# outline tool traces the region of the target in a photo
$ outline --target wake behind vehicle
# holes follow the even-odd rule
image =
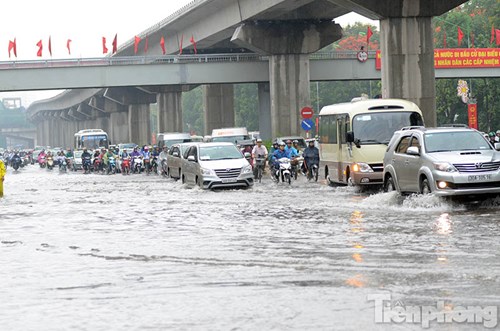
[[[221,142],[217,143],[206,143],[196,144],[190,147],[186,153],[186,158],[183,162],[181,179],[183,183],[193,184],[205,189],[211,189],[228,187],[233,188],[247,188],[253,186],[253,171],[251,166],[234,144],[229,142]]]
[[[366,186],[383,184],[383,158],[389,142],[394,132],[406,126],[423,126],[422,113],[415,103],[398,99],[366,99],[326,106],[320,111],[319,118],[320,152],[320,171],[324,171],[325,179],[331,184]]]
[[[500,153],[495,149],[500,149],[500,143],[493,147],[483,136],[479,131],[467,128],[449,127],[434,128],[410,127],[398,131],[393,135],[384,158],[384,191],[396,190],[402,193],[432,193],[439,196],[474,195],[491,193],[496,194],[500,193]]]

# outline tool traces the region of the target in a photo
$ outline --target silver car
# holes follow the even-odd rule
[[[383,174],[385,191],[396,190],[403,193],[433,193],[440,196],[469,195],[493,193],[500,193],[500,151],[500,145],[492,146],[479,131],[468,128],[447,127],[437,128],[409,127],[395,132],[388,146],[384,159],[384,169]]]
[[[211,143],[201,143],[191,146],[186,152],[182,161],[181,178],[183,183],[198,185],[202,188],[206,189],[210,189],[226,187],[241,187],[245,188],[253,186],[253,171],[251,166],[243,155],[238,149],[235,144],[228,142],[213,142]]]
[[[182,160],[184,155],[186,151],[190,147],[194,145],[199,144],[199,142],[190,142],[177,144],[172,145],[168,152],[166,159],[167,165],[167,172],[170,177],[177,179],[181,178],[181,174]]]

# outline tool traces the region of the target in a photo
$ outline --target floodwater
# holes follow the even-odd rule
[[[389,296],[388,307],[439,306],[440,300],[448,312],[463,306],[500,306],[500,198],[491,198],[471,206],[441,200],[433,196],[412,196],[403,198],[394,193],[359,193],[348,187],[333,188],[321,183],[310,183],[301,178],[290,186],[274,183],[268,178],[250,190],[204,191],[153,175],[105,175],[73,173],[66,174],[31,166],[16,173],[9,168],[5,182],[5,198],[0,201],[0,324],[2,330],[296,330],[329,330],[420,329],[426,325],[418,321],[377,319],[374,296]],[[431,322],[430,327],[448,330],[484,328],[486,318],[462,323]]]

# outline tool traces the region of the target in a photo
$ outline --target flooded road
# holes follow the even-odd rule
[[[274,183],[268,178],[250,190],[208,191],[187,188],[178,182],[152,175],[112,176],[75,173],[63,174],[31,166],[15,174],[9,167],[5,182],[5,198],[0,201],[0,324],[4,330],[163,330],[167,329],[198,330],[327,330],[420,329],[426,326],[419,320],[398,320],[390,317],[398,308],[431,306],[438,307],[444,301],[444,310],[451,312],[461,306],[500,307],[500,199],[487,199],[472,208],[429,196],[398,197],[395,193],[360,194],[347,187],[332,188],[322,183],[308,183],[302,178],[288,186]],[[450,330],[484,328],[486,319],[498,321],[490,310],[490,315],[464,323],[431,321],[431,328]],[[381,296],[385,298],[387,316],[381,320],[376,305]]]

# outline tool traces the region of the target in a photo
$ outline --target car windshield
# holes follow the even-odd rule
[[[243,157],[243,156],[236,146],[232,145],[224,145],[222,146],[206,146],[200,147],[199,153],[200,157],[200,160],[206,161],[211,160],[238,159]]]
[[[189,142],[193,141],[192,140],[191,138],[187,138],[185,139],[178,139],[164,140],[164,144],[170,149],[173,145],[178,144]]]
[[[236,135],[234,136],[222,136],[212,137],[212,141],[215,142],[231,142],[236,144],[241,141],[249,139],[249,136],[247,135]]]
[[[449,132],[442,132],[426,133],[424,136],[425,149],[427,153],[470,150],[492,150],[491,146],[478,131],[451,131]]]
[[[352,128],[356,139],[359,139],[360,144],[387,144],[390,140],[394,132],[406,126],[423,126],[423,121],[421,115],[415,112],[380,112],[376,113],[365,113],[357,115],[353,118]]]
[[[132,149],[136,147],[137,145],[133,143],[129,143],[127,144],[120,144],[118,145],[120,150],[125,149]]]

